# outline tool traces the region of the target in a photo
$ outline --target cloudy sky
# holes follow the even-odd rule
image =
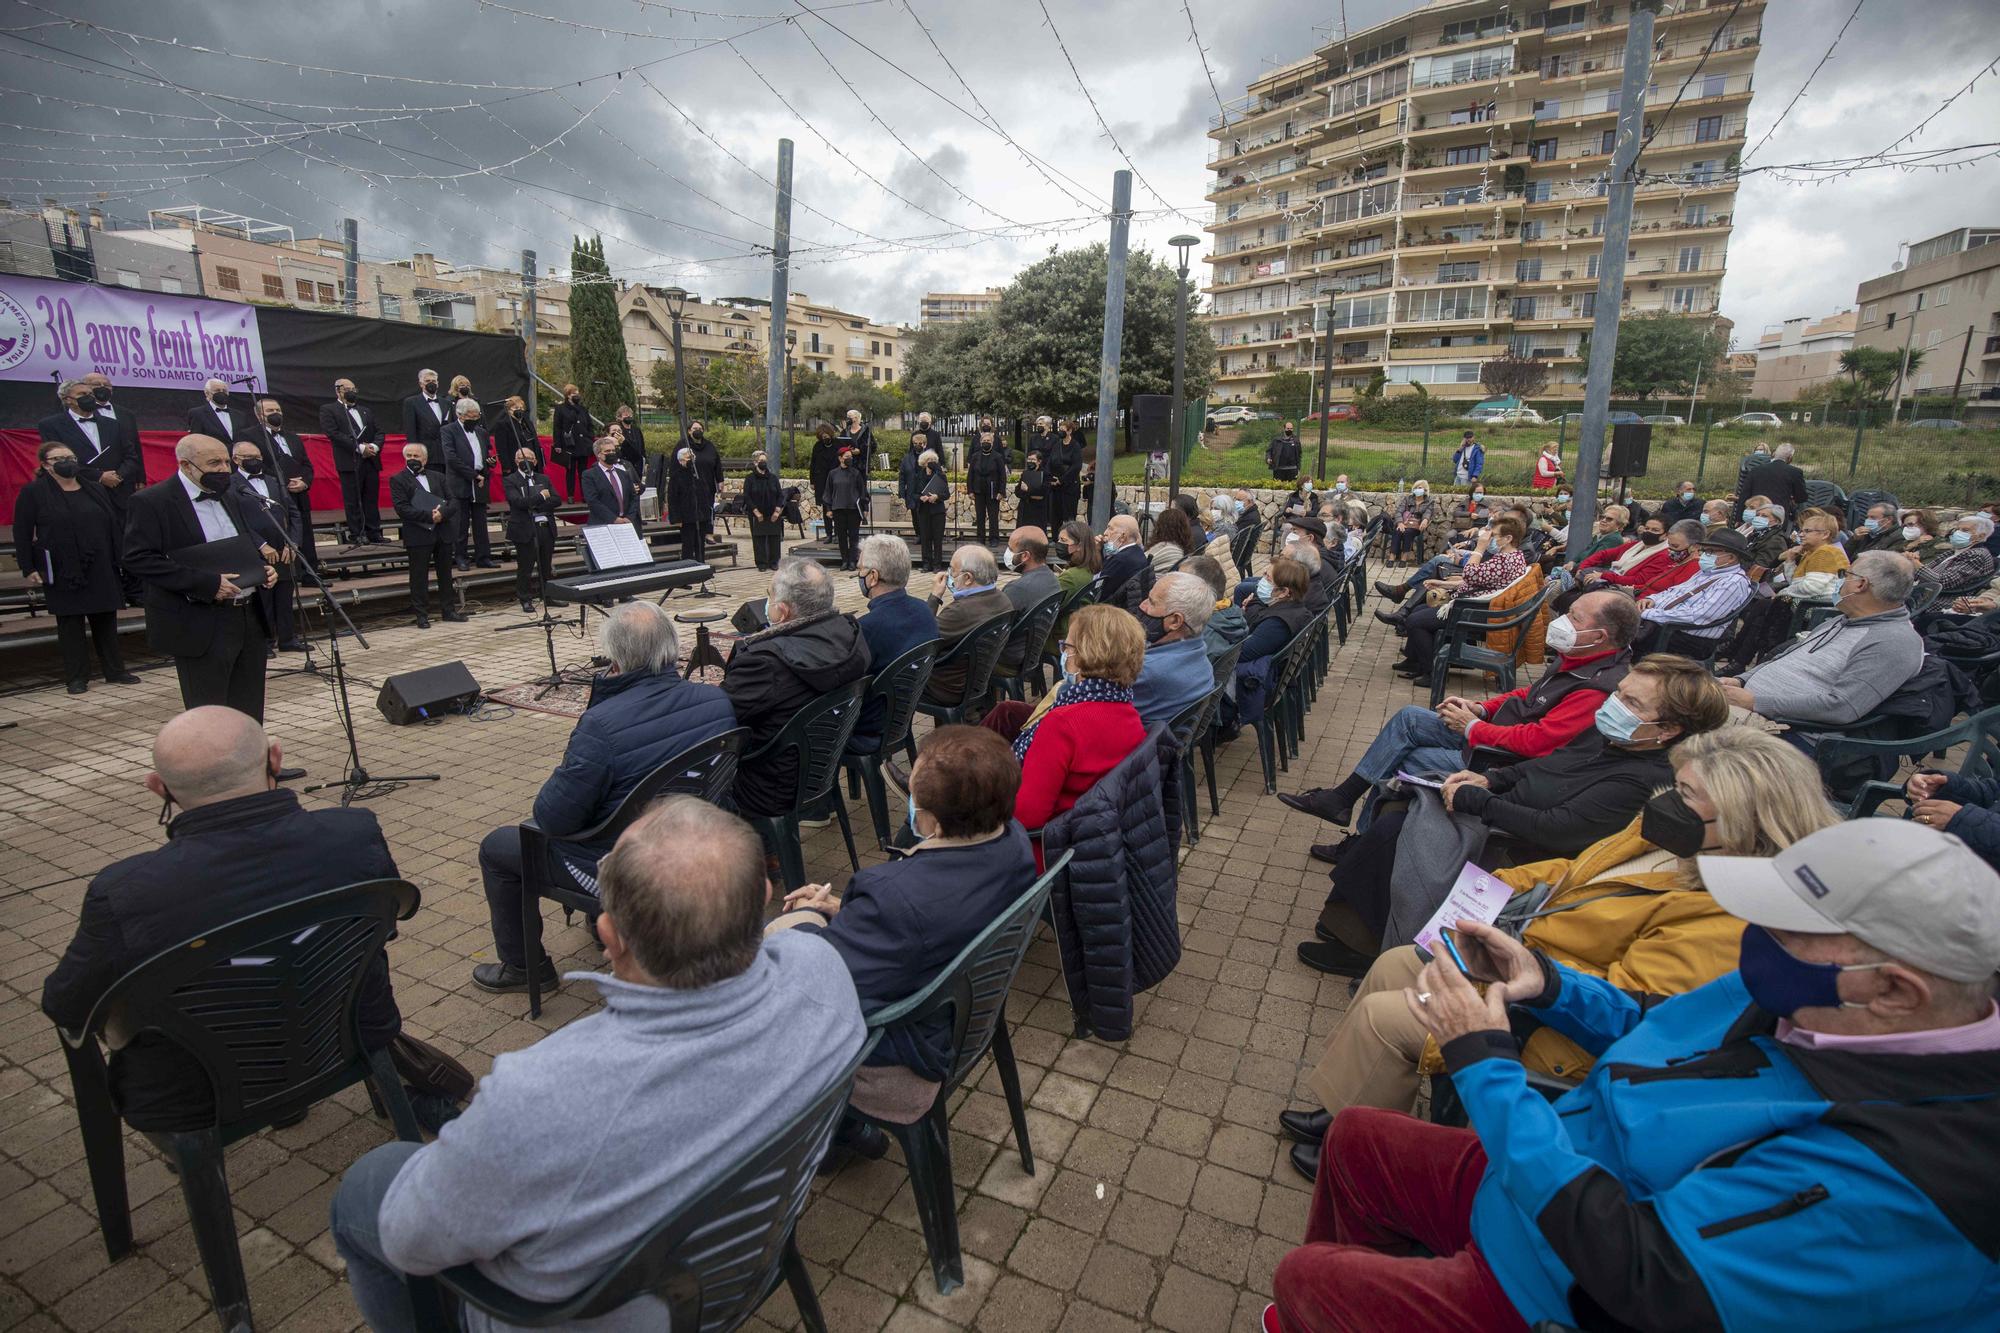
[[[601,230],[616,274],[716,295],[767,295],[775,143],[796,142],[795,289],[883,320],[915,321],[922,292],[997,286],[1040,254],[1103,237],[1111,176],[1128,159],[1137,168],[1135,243],[1164,252],[1169,235],[1199,229],[1216,98],[1190,33],[1197,29],[1222,100],[1265,70],[1304,55],[1348,19],[1355,31],[1409,7],[1410,0],[1306,4],[1276,0],[811,0],[699,0],[705,11],[646,0],[163,0],[0,0],[0,198],[94,202],[125,218],[168,204],[201,204],[332,236],[344,214],[360,218],[363,253],[387,259],[425,248],[456,262],[514,266],[524,246],[561,269],[572,231]],[[1752,175],[1742,188],[1722,305],[1747,346],[1765,324],[1851,305],[1856,282],[1887,269],[1900,244],[1965,224],[2000,224],[2000,159],[1949,173],[1871,171],[1820,186]],[[1990,0],[1865,0],[1851,30],[1752,166],[1870,154],[1907,132],[1995,58]],[[1853,0],[1773,0],[1766,18],[1750,132],[1760,138],[1818,61]],[[1935,148],[2000,139],[2000,72],[1994,72],[1929,124],[1912,147]]]

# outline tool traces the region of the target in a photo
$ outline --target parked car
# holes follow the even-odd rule
[[[1260,421],[1272,421],[1280,419],[1279,414],[1271,411],[1260,411],[1255,414],[1254,419]]]
[[[1946,430],[1958,430],[1965,429],[1965,424],[1958,420],[1946,418],[1924,418],[1914,420],[1909,423],[1911,428]]]
[[[1651,418],[1642,418],[1636,413],[1626,410],[1618,410],[1607,413],[1606,425],[1635,424]],[[1557,418],[1557,422],[1574,427],[1582,425],[1583,414],[1579,412],[1570,412]]]
[[[1214,429],[1220,426],[1237,425],[1256,419],[1257,413],[1247,405],[1231,404],[1209,409],[1206,418],[1207,429]]]
[[[1667,414],[1646,415],[1639,419],[1646,424],[1669,426],[1682,426],[1686,424],[1685,419],[1679,415]]]
[[[1772,412],[1748,412],[1727,419],[1719,424],[1727,428],[1778,429],[1783,427],[1782,419]]]
[[[1358,408],[1352,404],[1335,404],[1325,410],[1324,415],[1329,422],[1346,421],[1356,421],[1360,419]],[[1313,412],[1300,419],[1305,422],[1319,422],[1323,413]]]
[[[1486,424],[1544,424],[1544,419],[1536,409],[1524,408],[1496,408],[1476,409],[1465,416],[1464,420]]]

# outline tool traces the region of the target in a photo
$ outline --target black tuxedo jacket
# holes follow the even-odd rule
[[[246,433],[255,420],[253,412],[232,402],[228,409],[230,417],[227,429],[213,406],[205,400],[187,413],[187,426],[191,433],[206,435],[229,444],[246,437]]]
[[[622,509],[618,503],[617,491],[599,466],[593,465],[584,474],[581,485],[582,495],[589,512],[589,523],[594,524],[612,523],[621,517],[628,518],[635,527],[641,527],[640,487],[630,470],[622,464],[617,464],[624,490],[625,503]]]
[[[282,482],[301,479],[309,489],[316,477],[302,438],[289,428],[282,432],[282,439],[262,423],[255,423],[245,433],[244,438],[256,446],[263,458],[267,475],[277,475]],[[309,500],[304,492],[289,493],[291,501],[303,510],[309,508]]]
[[[174,656],[199,656],[208,650],[218,627],[239,609],[235,604],[215,602],[216,576],[176,561],[169,553],[207,540],[177,473],[136,493],[128,504],[123,567],[142,581],[148,644],[157,651]],[[234,489],[220,500],[241,534],[281,549],[278,524]],[[263,623],[264,610],[255,598],[248,604]]]
[[[269,486],[273,494],[268,500],[257,488],[254,481],[240,472],[236,473],[236,489],[240,491],[246,505],[258,511],[280,526],[293,545],[302,547],[304,542],[303,510],[295,498],[286,492],[282,475],[267,468],[257,480]],[[292,581],[296,567],[294,562],[281,562],[277,565],[281,582]],[[282,543],[272,543],[279,551],[285,549]]]
[[[392,504],[401,522],[402,544],[409,550],[429,549],[437,544],[441,533],[448,536],[451,522],[461,507],[446,494],[446,479],[427,470],[425,477],[431,489],[429,498],[420,495],[416,477],[405,468],[393,474],[389,482]],[[441,518],[433,521],[432,509],[442,509]]]
[[[490,494],[489,482],[494,466],[493,443],[482,422],[474,428],[475,435],[470,436],[463,425],[454,418],[442,427],[438,443],[433,448],[433,462],[441,462],[448,493],[461,504],[486,502]],[[475,473],[474,462],[475,454],[480,458],[483,473]]]
[[[43,441],[59,441],[70,446],[84,473],[95,479],[100,471],[116,471],[125,481],[107,492],[121,509],[144,482],[143,462],[136,423],[129,411],[114,419],[98,418],[98,443],[94,444],[66,409],[37,422],[38,437]]]
[[[504,529],[507,539],[519,546],[535,543],[537,528],[553,530],[553,518],[549,524],[536,523],[534,514],[553,516],[562,502],[552,485],[539,470],[524,477],[517,467],[504,473],[504,486],[508,512]]]
[[[453,423],[452,401],[442,393],[437,396],[435,413],[423,394],[419,392],[403,399],[403,417],[404,433],[407,440],[425,444],[435,456],[443,426]]]
[[[320,431],[331,443],[337,472],[351,473],[357,470],[362,457],[357,451],[359,445],[372,444],[379,448],[382,442],[381,431],[371,407],[358,403],[354,405],[363,423],[363,429],[357,434],[347,404],[336,401],[321,406],[319,417]],[[378,453],[373,461],[379,465],[382,459]]]

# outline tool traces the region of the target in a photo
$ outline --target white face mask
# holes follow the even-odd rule
[[[1569,655],[1576,647],[1580,632],[1567,614],[1556,618],[1549,623],[1545,632],[1545,639],[1547,647],[1560,655]]]
[[[1922,536],[1922,529],[1915,525],[1906,525],[1900,530],[1905,541],[1914,541]]]
[[[1016,564],[1016,554],[1013,548],[1010,547],[1003,552],[1003,564],[1006,569],[1011,570],[1015,568]]]

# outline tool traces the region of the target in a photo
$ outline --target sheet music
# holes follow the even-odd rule
[[[581,530],[593,570],[604,570],[652,564],[652,555],[638,529],[631,524],[614,523],[584,526]]]

